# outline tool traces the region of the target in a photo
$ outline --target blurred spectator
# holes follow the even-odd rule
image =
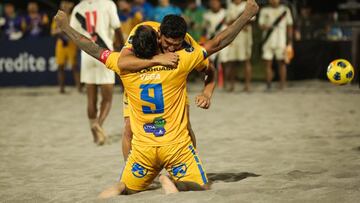
[[[360,19],[360,11],[359,13],[360,7],[360,2],[357,0],[347,0],[346,2],[342,3],[339,5],[339,9],[346,11],[347,20],[350,21],[359,21]]]
[[[77,69],[77,48],[74,42],[73,42],[64,34],[61,31],[56,25],[56,23],[53,19],[51,27],[51,34],[57,38],[56,44],[55,51],[56,62],[58,66],[58,81],[60,88],[60,93],[65,93],[65,67],[68,63],[71,66],[73,74],[75,84],[79,92],[81,92],[80,77],[79,71]],[[61,0],[60,5],[60,10],[64,11],[70,18],[71,14],[74,4],[71,0]]]
[[[18,16],[15,10],[13,3],[9,2],[10,3],[5,3],[4,8],[4,18],[1,19],[0,22],[1,29],[6,39],[11,40],[17,40],[23,37],[23,33],[21,28],[22,24],[22,17]]]
[[[150,20],[151,17],[154,9],[154,7],[149,3],[145,0],[134,0],[134,9],[138,10],[142,13],[144,20]]]
[[[262,8],[259,15],[259,23],[260,27],[263,31],[264,37],[262,42],[262,46],[263,53],[262,58],[264,59],[266,68],[266,75],[267,89],[269,90],[271,87],[271,82],[273,78],[272,63],[274,56],[277,61],[279,65],[280,86],[278,87],[281,89],[285,88],[286,84],[287,71],[285,61],[286,57],[286,53],[287,47],[292,47],[292,43],[293,29],[292,27],[293,23],[292,15],[290,9],[284,5],[280,4],[280,0],[269,0],[270,6]]]
[[[184,17],[188,25],[188,31],[193,38],[197,41],[199,42],[201,37],[202,37],[203,31],[205,27],[204,24],[204,20],[203,15],[204,17],[205,10],[203,7],[199,6],[196,4],[196,0],[188,0],[187,3],[188,3],[187,6],[186,10],[184,12]]]
[[[141,23],[143,20],[143,16],[140,10],[137,10],[136,7],[133,7],[130,0],[118,0],[117,3],[118,8],[119,12],[118,13],[121,23],[121,27],[124,39],[127,39],[133,27],[139,23]]]
[[[170,0],[159,0],[159,6],[155,7],[154,12],[153,10],[152,20],[157,22],[161,22],[166,15],[172,14],[177,15],[181,15],[182,13],[182,11],[177,7],[171,4],[170,5]]]
[[[25,34],[30,37],[37,37],[42,36],[48,33],[49,23],[49,19],[47,15],[48,14],[40,13],[39,10],[39,6],[37,2],[31,1],[28,3],[27,10],[27,15],[25,18],[25,22],[23,26],[25,30]]]
[[[300,15],[298,19],[297,20],[296,24],[295,39],[298,40],[309,40],[314,38],[315,29],[316,29],[315,25],[314,24],[314,20],[312,17],[312,11],[310,7],[305,5],[300,8]]]
[[[210,0],[209,3],[209,10],[204,14],[204,18],[206,29],[206,35],[207,39],[211,39],[212,38],[219,32],[225,28],[226,15],[226,11],[223,7],[222,9],[221,1],[219,0]],[[217,66],[217,63],[219,56],[224,54],[226,52],[226,48],[219,53],[210,56],[210,58]]]
[[[251,70],[252,68],[251,61],[253,36],[252,35],[252,24],[247,24],[235,39],[228,47],[227,50],[226,55],[222,57],[222,62],[224,62],[225,76],[225,85],[228,81],[230,84],[228,91],[234,91],[235,81],[237,73],[237,69],[243,64],[245,65],[244,72],[245,82],[244,91],[250,91]],[[242,0],[233,0],[233,3],[228,6],[227,18],[226,22],[229,26],[231,24],[245,11],[246,1]]]

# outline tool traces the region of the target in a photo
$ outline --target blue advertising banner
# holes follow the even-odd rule
[[[0,41],[0,86],[32,86],[53,85],[57,85],[57,67],[54,56],[55,48],[55,39],[50,37],[45,38],[33,39],[27,39],[16,41]],[[72,78],[71,71],[66,71],[66,84],[73,83]]]

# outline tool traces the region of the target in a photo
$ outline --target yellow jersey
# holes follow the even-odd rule
[[[150,67],[137,72],[129,72],[121,71],[117,64],[120,56],[120,52],[114,52],[110,53],[105,60],[106,67],[114,71],[120,76],[127,93],[129,102],[131,127],[133,134],[132,144],[146,146],[163,146],[188,141],[191,139],[187,128],[188,124],[188,120],[186,104],[187,95],[186,88],[186,80],[188,75],[193,69],[202,70],[208,67],[208,60],[206,57],[206,52],[203,47],[198,44],[191,38],[187,46],[183,49],[176,52],[179,56],[179,62],[177,68],[172,68],[161,66]],[[128,41],[128,46],[132,43]]]

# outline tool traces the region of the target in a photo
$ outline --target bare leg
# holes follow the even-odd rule
[[[64,65],[58,65],[58,81],[60,88],[60,93],[65,93],[65,72],[64,67],[65,69]]]
[[[88,117],[90,122],[91,131],[93,135],[94,141],[95,143],[99,144],[99,140],[101,145],[102,143],[103,138],[102,134],[98,120],[97,115],[97,86],[94,84],[86,84],[87,94],[87,99],[88,103],[87,108]]]
[[[221,64],[223,69],[223,72],[224,76],[223,74],[224,80],[223,80],[224,82],[224,88],[226,91],[228,86],[229,80],[229,62],[226,62]]]
[[[80,81],[80,74],[78,70],[77,71],[77,67],[75,63],[72,67],[72,71],[74,80],[76,87],[78,90],[78,92],[82,92],[82,87]]]
[[[272,63],[272,61],[270,60],[265,60],[266,73],[266,77],[267,89],[270,89],[271,87],[271,82],[273,78]]]
[[[96,119],[97,117],[97,85],[93,84],[86,84],[87,91],[88,107],[87,105],[88,118],[91,119]]]
[[[131,130],[130,119],[129,117],[124,117],[124,126],[122,140],[122,151],[125,162],[127,160],[129,153],[131,149],[131,144],[132,136],[133,134]]]
[[[236,72],[237,68],[236,70],[237,67],[236,67],[238,63],[235,61],[231,62],[229,62],[230,66],[229,64],[229,78],[230,86],[229,91],[232,92],[234,91],[235,85],[236,74],[237,70]]]
[[[245,82],[244,91],[248,92],[249,90],[250,92],[250,85],[252,74],[252,66],[250,60],[246,60],[245,63],[244,74],[245,78]]]
[[[159,180],[166,195],[167,194],[178,193],[179,191],[175,185],[168,177],[164,175],[160,175],[159,178]]]
[[[279,88],[282,89],[284,89],[286,87],[287,73],[286,65],[284,61],[278,61],[279,67],[280,84]]]
[[[107,85],[102,85],[100,86],[101,90],[102,99],[100,108],[99,121],[100,126],[102,126],[105,120],[108,115],[111,108],[112,101],[113,89],[114,85],[112,84],[105,84]]]
[[[106,189],[99,194],[98,198],[101,199],[105,199],[118,196],[119,195],[124,193],[126,189],[126,187],[124,183],[122,182],[118,182],[118,183]]]

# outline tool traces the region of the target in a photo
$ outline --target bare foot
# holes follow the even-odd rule
[[[247,86],[246,85],[243,89],[243,91],[249,93],[250,92],[250,88]]]
[[[98,195],[98,198],[101,199],[105,199],[117,196],[121,194],[125,189],[126,187],[124,186],[126,185],[121,182],[119,183],[117,183],[117,184],[110,187],[106,189]]]
[[[173,182],[166,176],[164,175],[160,175],[159,178],[159,180],[166,195],[167,194],[177,193],[179,192],[177,188]]]
[[[96,143],[98,142],[98,138],[96,129],[92,127],[91,130],[93,136],[93,140],[95,144]]]
[[[107,137],[105,134],[105,133],[103,129],[98,123],[93,123],[95,124],[92,124],[91,130],[94,138],[94,142],[99,145],[103,145],[106,141]]]

